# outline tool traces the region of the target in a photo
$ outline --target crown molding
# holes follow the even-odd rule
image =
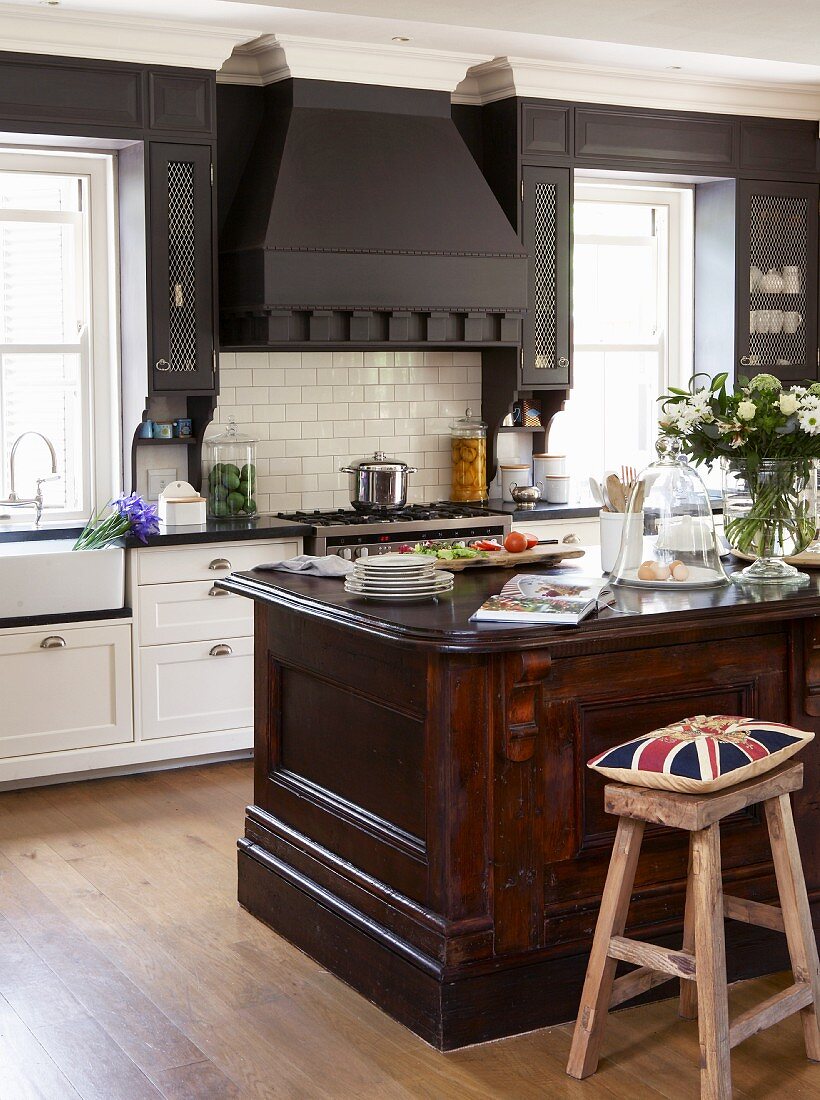
[[[481,105],[512,96],[664,109],[783,118],[820,120],[820,84],[796,84],[767,81],[744,81],[731,78],[674,72],[659,72],[511,57],[501,57],[472,67],[453,95],[454,102]]]
[[[0,9],[0,48],[5,51],[57,56],[96,59],[143,64],[152,64],[213,70],[219,69],[235,47],[253,37],[255,32],[232,28],[224,28],[172,21],[159,21],[49,7],[39,8],[3,5]]]
[[[265,35],[237,48],[216,77],[220,83],[250,84],[260,86],[290,77],[337,81],[406,88],[420,88],[452,92],[465,77],[467,70],[490,60],[489,56],[411,47],[398,44],[378,44],[282,35]]]

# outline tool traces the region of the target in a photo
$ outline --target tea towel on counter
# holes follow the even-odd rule
[[[261,570],[270,570],[307,573],[313,575],[332,577],[342,577],[352,572],[354,568],[353,563],[337,555],[318,556],[300,555],[293,558],[277,562],[259,565],[254,568]]]

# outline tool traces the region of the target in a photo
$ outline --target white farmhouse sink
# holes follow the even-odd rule
[[[73,539],[35,541],[0,542],[0,618],[29,616],[60,615],[68,613],[120,609],[124,603],[124,549],[116,548],[72,552]]]

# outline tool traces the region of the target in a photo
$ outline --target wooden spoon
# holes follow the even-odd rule
[[[606,477],[606,488],[608,497],[613,509],[618,512],[625,512],[626,508],[626,495],[624,486],[617,474],[612,473]]]

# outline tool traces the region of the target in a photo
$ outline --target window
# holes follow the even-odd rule
[[[685,384],[691,375],[692,285],[692,198],[689,189],[615,185],[601,181],[577,180],[573,218],[573,385],[565,409],[555,418],[550,434],[550,451],[568,454],[568,470],[575,479],[577,499],[588,500],[588,479],[628,464],[639,468],[653,460],[659,410],[658,399],[668,386]]]
[[[94,507],[112,497],[119,482],[117,465],[110,457],[119,453],[117,402],[118,361],[112,321],[116,314],[113,300],[113,158],[109,155],[77,153],[69,155],[0,150],[0,456],[0,499],[10,495],[10,457],[15,442],[23,435],[15,454],[15,491],[19,497],[33,497],[37,479],[51,475],[51,459],[46,443],[27,432],[42,433],[55,448],[58,478],[43,485],[44,510],[50,519],[85,520]],[[15,510],[11,518],[29,521],[27,513]]]

